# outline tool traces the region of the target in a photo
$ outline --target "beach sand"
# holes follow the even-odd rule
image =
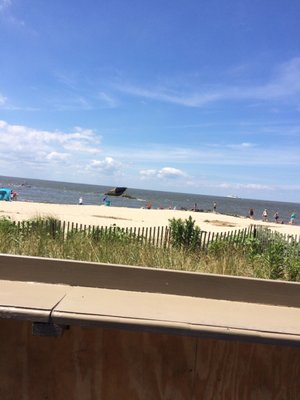
[[[63,221],[76,223],[84,225],[110,226],[127,227],[160,227],[169,225],[169,220],[173,218],[186,220],[190,216],[203,231],[212,232],[226,232],[244,228],[252,224],[264,226],[284,234],[296,235],[300,235],[300,226],[285,224],[279,224],[268,222],[264,222],[243,217],[230,216],[217,213],[199,212],[178,210],[158,209],[143,209],[119,207],[100,205],[72,205],[26,202],[16,201],[8,202],[2,201],[0,204],[0,217],[8,217],[14,221],[19,221],[31,219],[38,217],[52,217]]]

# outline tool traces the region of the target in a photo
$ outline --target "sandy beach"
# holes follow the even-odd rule
[[[0,217],[7,217],[14,221],[19,221],[31,219],[38,217],[53,217],[60,220],[68,222],[72,222],[85,225],[110,226],[115,225],[121,227],[152,227],[165,226],[169,225],[169,220],[173,218],[186,220],[190,215],[196,223],[202,230],[210,232],[226,232],[243,228],[253,224],[261,225],[285,234],[300,235],[300,226],[285,224],[279,224],[241,217],[231,216],[215,213],[161,209],[143,209],[107,206],[103,205],[72,205],[26,202],[16,201],[8,202],[2,201],[0,204]]]

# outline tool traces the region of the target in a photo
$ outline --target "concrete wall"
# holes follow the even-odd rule
[[[27,321],[0,319],[0,400],[133,400],[137,399],[154,400],[240,400],[244,399],[259,400],[293,400],[300,399],[300,347],[294,347],[209,339],[194,337],[90,327],[71,326],[61,337],[41,337],[32,335],[32,324]]]

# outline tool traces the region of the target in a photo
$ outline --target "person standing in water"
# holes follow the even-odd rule
[[[266,222],[268,221],[268,210],[266,209],[264,209],[262,216],[263,221]]]
[[[293,212],[290,217],[289,225],[290,224],[294,224],[295,222],[296,217],[296,213],[294,212]]]

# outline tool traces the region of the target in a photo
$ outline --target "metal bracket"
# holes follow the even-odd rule
[[[65,330],[70,328],[66,325],[58,325],[51,322],[46,323],[44,322],[33,322],[32,327],[32,332],[33,336],[44,336],[57,337],[62,336]]]

